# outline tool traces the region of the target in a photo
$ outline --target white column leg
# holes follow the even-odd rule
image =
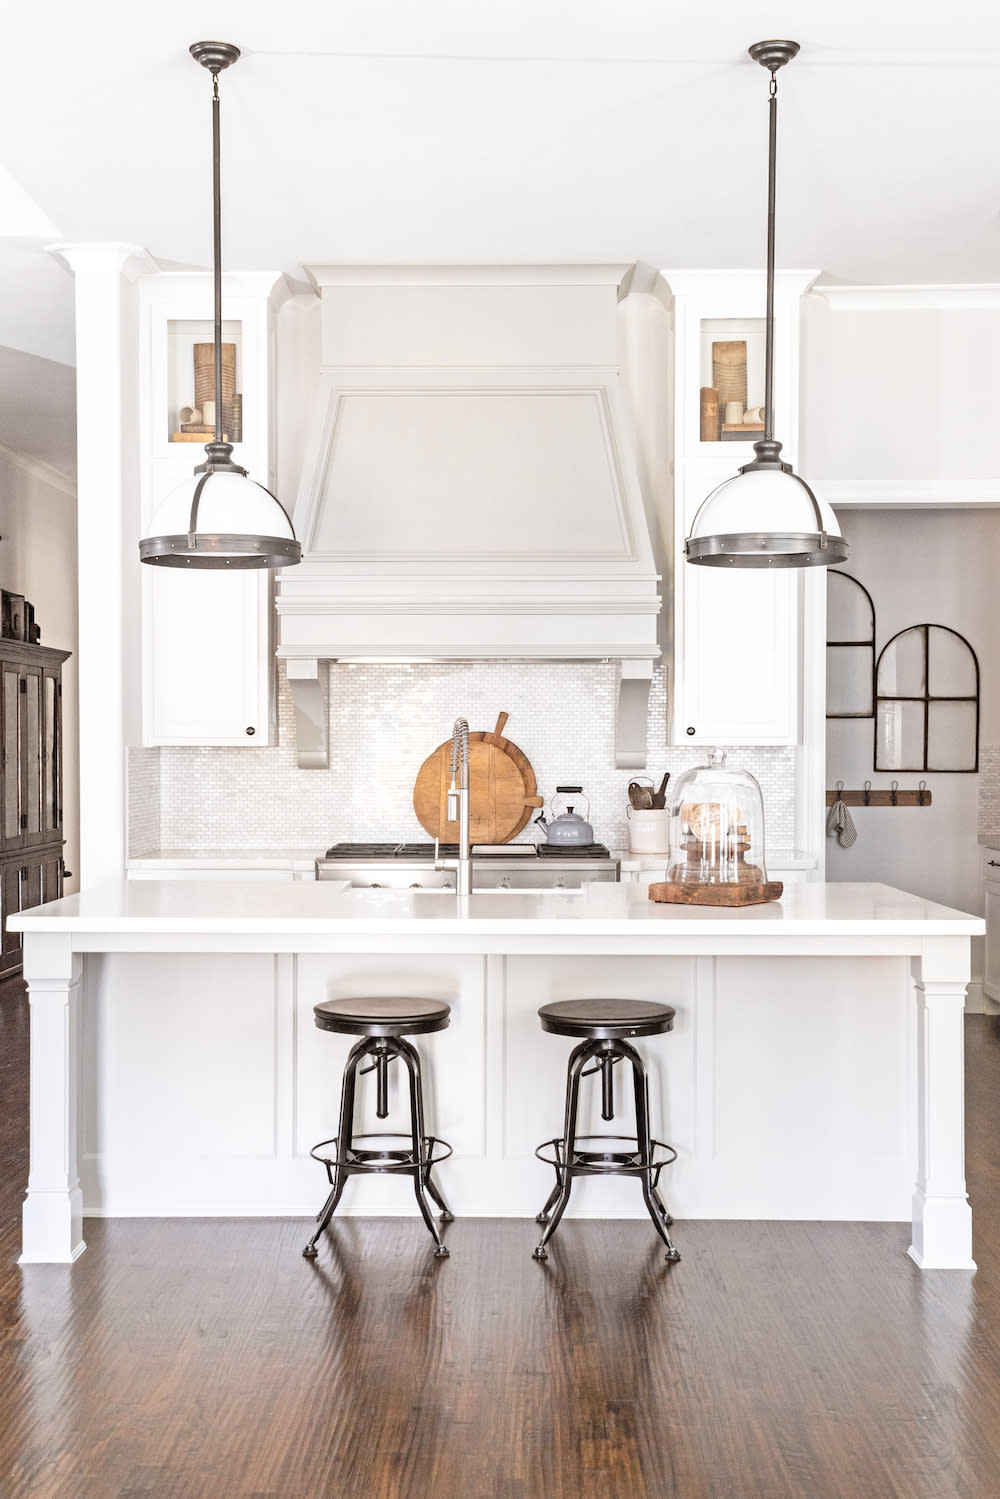
[[[968,940],[946,939],[926,946],[923,959],[913,961],[918,1028],[917,1049],[918,1171],[913,1200],[912,1242],[908,1253],[920,1268],[976,1269],[972,1254],[972,1214],[966,1191],[964,1140],[964,1010],[969,968]]]
[[[30,1173],[22,1220],[23,1236],[20,1263],[70,1263],[79,1257],[86,1247],[82,1235],[82,1194],[78,1174],[77,1141],[79,1058],[79,1016],[81,1000],[82,959],[65,936],[25,934],[25,975],[28,981],[30,1008]]]

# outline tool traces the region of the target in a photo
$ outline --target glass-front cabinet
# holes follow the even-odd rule
[[[0,639],[0,743],[3,749],[0,788],[0,974],[21,964],[20,935],[7,931],[7,916],[58,897],[62,894],[63,862],[61,667],[69,653],[25,642]]]

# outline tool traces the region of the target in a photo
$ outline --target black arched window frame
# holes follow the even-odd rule
[[[925,623],[907,627],[897,632],[879,652],[875,667],[876,680],[874,754],[874,770],[898,770],[904,772],[926,771],[945,774],[978,773],[980,716],[980,670],[977,654],[968,640],[957,631],[947,626],[934,623]],[[973,764],[967,767],[939,767],[928,764],[929,705],[938,702],[966,702],[975,704],[975,718]],[[914,702],[923,704],[923,755],[921,764],[887,767],[879,764],[878,754],[879,742],[879,708],[881,703]],[[929,633],[930,629],[937,629],[956,637],[967,649],[975,671],[975,695],[957,694],[951,695],[931,694],[929,684]],[[899,639],[915,631],[923,632],[923,673],[924,691],[922,695],[888,694],[878,693],[878,676],[884,655]]]

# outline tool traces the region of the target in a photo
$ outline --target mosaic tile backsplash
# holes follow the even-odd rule
[[[427,841],[412,808],[412,787],[422,761],[449,736],[455,717],[466,716],[473,730],[492,729],[501,710],[510,713],[504,731],[528,756],[546,801],[559,783],[584,785],[596,838],[612,847],[627,847],[627,784],[637,773],[614,768],[616,667],[599,663],[498,663],[330,666],[331,762],[328,770],[300,770],[295,761],[293,704],[282,669],[279,673],[277,747],[248,749],[170,747],[129,752],[129,851],[133,858],[160,848],[200,850],[324,847],[335,841]],[[768,845],[793,847],[796,750],[791,747],[738,747],[731,759],[759,777],[764,797]],[[662,669],[654,676],[649,705],[649,776],[676,775],[708,758],[705,749],[665,747],[666,681]],[[538,839],[542,831],[529,824],[521,839]]]
[[[990,836],[1000,833],[1000,746],[980,746],[978,785],[978,834]]]

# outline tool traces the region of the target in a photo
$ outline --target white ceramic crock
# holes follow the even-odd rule
[[[632,852],[643,853],[668,853],[669,847],[670,811],[665,809],[638,809],[629,806],[626,810],[629,823],[630,848]]]

